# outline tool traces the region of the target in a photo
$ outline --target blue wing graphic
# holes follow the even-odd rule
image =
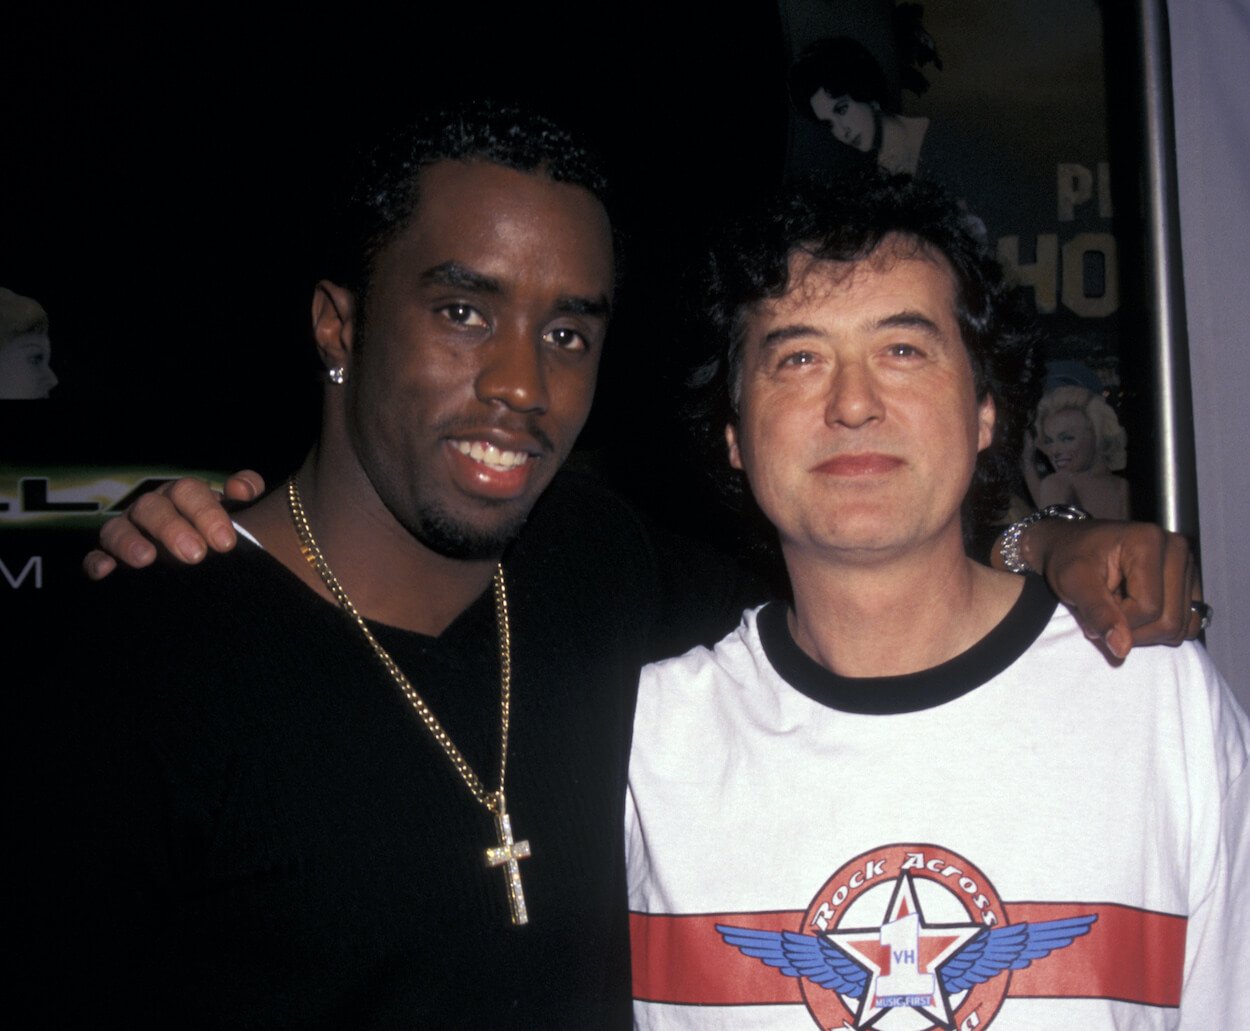
[[[1030,966],[1033,960],[1044,958],[1053,951],[1067,947],[1076,938],[1088,933],[1098,915],[1088,915],[1068,919],[1008,925],[988,930],[973,939],[943,965],[939,973],[945,990],[949,993],[955,993],[987,981],[1008,969],[1018,970]]]
[[[867,971],[829,944],[825,939],[793,932],[774,932],[717,924],[715,928],[727,944],[737,947],[743,954],[759,959],[788,976],[807,979],[824,988],[855,998],[862,996],[868,979]]]

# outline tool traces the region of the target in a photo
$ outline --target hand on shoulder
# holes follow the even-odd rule
[[[101,529],[99,547],[85,555],[83,568],[89,578],[99,580],[109,575],[120,563],[135,569],[151,565],[161,550],[180,562],[191,564],[201,561],[210,551],[227,552],[235,546],[237,539],[222,497],[205,482],[194,478],[182,478],[144,495],[134,502],[124,514],[109,521]],[[244,470],[229,476],[224,486],[224,498],[233,501],[253,501],[263,493],[265,485],[259,472]]]
[[[1203,598],[1196,563],[1186,538],[1153,524],[1102,520],[1070,521],[1047,519],[1029,526],[1021,536],[1021,556],[1030,568],[1041,572],[1059,599],[1071,608],[1088,638],[1102,643],[1114,658],[1124,658],[1133,647],[1158,644],[1175,645],[1196,638],[1201,630],[1201,615],[1195,604]]]

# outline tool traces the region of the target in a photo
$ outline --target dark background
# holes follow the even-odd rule
[[[786,31],[848,32],[869,40],[887,24],[892,0],[742,0],[732,5],[695,0],[678,4],[562,4],[312,8],[282,14],[240,6],[142,10],[21,5],[7,13],[0,51],[0,284],[41,301],[49,315],[58,388],[48,401],[0,403],[0,468],[50,476],[95,467],[223,471],[255,466],[274,484],[299,462],[315,432],[321,379],[307,324],[322,228],[352,157],[418,108],[481,94],[534,101],[585,135],[609,159],[615,186],[614,222],[625,243],[623,277],[593,413],[576,456],[673,529],[735,548],[737,520],[718,505],[674,415],[687,360],[682,322],[691,308],[682,276],[699,255],[709,227],[779,182],[797,134],[816,132],[832,158],[847,156],[823,132],[795,118],[785,91]],[[956,117],[941,114],[943,95],[972,90],[973,101],[953,101],[975,143],[983,102],[1007,89],[1002,71],[973,72],[971,58],[957,59],[977,3],[932,2],[928,16],[949,59],[918,108],[938,112],[935,124],[950,131]],[[76,578],[76,559],[100,520],[71,519],[66,526],[0,524],[0,556],[12,577],[33,554],[49,555],[47,577]],[[1098,106],[1084,93],[1061,104],[1052,98],[1015,129],[1072,139],[1072,110]],[[1134,204],[1117,202],[1122,271],[1137,264],[1128,251],[1141,234]],[[1027,65],[1014,61],[1026,97],[1050,98]],[[1134,144],[1112,147],[1112,167],[1132,176]],[[1036,45],[1020,27],[1003,44],[1004,53]],[[1057,160],[1094,160],[1064,142]],[[1007,190],[1022,179],[1015,174],[989,178]],[[1146,310],[1130,298],[1131,272],[1123,294],[1127,310]],[[993,203],[993,193],[978,187],[976,207]],[[998,166],[975,161],[968,169],[987,174]],[[1054,156],[1034,164],[1053,177]],[[1108,82],[1134,81],[1111,67]]]
[[[523,11],[473,3],[432,14],[423,4],[387,14],[370,7],[279,15],[245,8],[179,11],[17,10],[4,40],[4,188],[0,197],[0,284],[38,299],[49,313],[58,387],[49,402],[0,404],[5,464],[158,463],[225,469],[255,465],[273,482],[299,460],[315,428],[319,384],[307,320],[323,213],[352,154],[421,105],[482,93],[532,100],[587,134],[610,161],[619,202],[614,214],[626,246],[625,276],[594,414],[581,443],[596,463],[628,490],[660,498],[663,484],[681,476],[663,385],[677,364],[678,272],[693,254],[708,222],[777,181],[784,153],[786,117],[780,20],[774,3],[647,5],[535,5]]]

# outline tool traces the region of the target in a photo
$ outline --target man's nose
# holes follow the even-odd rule
[[[830,426],[840,425],[855,428],[880,418],[884,411],[877,383],[870,370],[860,363],[852,362],[843,365],[836,370],[830,385],[825,415],[826,424]]]
[[[536,335],[520,329],[497,332],[486,348],[485,360],[477,379],[476,389],[478,398],[487,403],[500,403],[517,412],[545,412],[549,403],[548,388],[542,341]]]

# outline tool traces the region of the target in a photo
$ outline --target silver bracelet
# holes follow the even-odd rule
[[[1049,518],[1071,521],[1077,521],[1091,518],[1089,513],[1074,505],[1050,505],[1043,509],[1031,513],[1019,521],[1012,524],[1000,537],[1000,554],[1007,569],[1016,574],[1035,573],[1040,571],[1032,569],[1022,558],[1020,552],[1021,536],[1026,529],[1036,523]]]

